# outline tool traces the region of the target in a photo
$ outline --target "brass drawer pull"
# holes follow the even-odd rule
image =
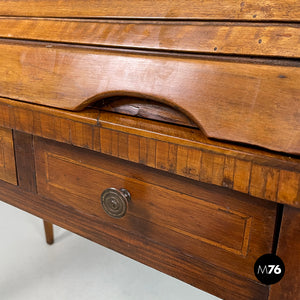
[[[131,195],[130,194],[127,190],[123,188],[119,190],[114,188],[107,188],[102,192],[101,197],[101,203],[104,210],[108,215],[114,218],[121,218],[125,215],[127,211],[128,203],[131,199]]]

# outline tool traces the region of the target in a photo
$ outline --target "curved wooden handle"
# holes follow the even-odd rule
[[[300,85],[300,68],[294,67],[206,60],[197,58],[154,55],[131,54],[119,51],[108,51],[92,49],[51,45],[49,48],[39,44],[25,45],[7,42],[0,44],[0,54],[6,58],[0,61],[0,96],[71,110],[81,110],[98,99],[119,95],[124,95],[150,99],[168,104],[183,112],[200,127],[208,137],[256,145],[279,151],[300,154],[300,109],[299,105]]]

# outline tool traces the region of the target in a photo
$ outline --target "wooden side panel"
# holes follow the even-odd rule
[[[261,146],[269,149],[296,154],[300,154],[300,122],[298,117],[300,88],[300,68],[283,66],[205,60],[201,59],[153,55],[130,54],[123,52],[118,52],[53,45],[29,44],[2,43],[0,45],[0,90],[2,96],[65,109],[78,110],[98,99],[116,95],[133,95],[157,100],[178,108],[194,121],[210,137]]]
[[[133,48],[140,49],[149,49],[201,53],[268,56],[290,57],[295,58],[300,57],[299,32],[299,25],[280,24],[241,23],[183,22],[144,21],[146,20],[132,21],[117,20],[111,21],[94,21],[57,19],[53,20],[49,19],[0,18],[0,37],[69,43]]]
[[[62,203],[86,214],[97,216],[104,222],[161,244],[197,258],[207,260],[214,264],[241,275],[256,280],[252,271],[255,260],[264,253],[271,251],[276,211],[274,202],[262,202],[256,199],[244,199],[242,195],[232,194],[226,194],[217,190],[212,190],[207,186],[195,185],[195,181],[190,181],[123,161],[111,158],[88,151],[45,140],[35,139],[35,146],[37,173],[38,193],[48,198],[56,199]],[[105,214],[100,203],[100,196],[103,191],[111,186],[118,189],[125,188],[131,193],[131,200],[125,217],[115,220]]]
[[[270,300],[282,300],[299,299],[300,291],[300,284],[299,286],[300,278],[300,210],[298,209],[287,206],[285,206],[283,216],[281,229],[279,239],[277,254],[283,261],[285,265],[285,273],[282,279],[276,284],[271,286],[270,293]]]
[[[15,185],[17,185],[17,180],[15,162],[14,148],[13,143],[12,130],[0,127],[0,180],[3,180]]]
[[[212,20],[227,19],[238,20],[275,20],[296,21],[300,21],[300,11],[299,2],[292,0],[287,0],[283,1],[277,0],[261,1],[251,0],[242,2],[233,0],[214,1],[210,0],[205,0],[200,2],[195,0],[180,0],[176,1],[168,0],[110,0],[104,0],[100,1],[94,0],[89,0],[88,3],[84,0],[73,0],[71,6],[68,2],[61,0],[23,0],[19,1],[13,0],[0,1],[0,15],[23,16],[31,16],[35,17],[39,16],[48,17],[62,17],[125,18],[151,18],[174,19],[205,19]]]

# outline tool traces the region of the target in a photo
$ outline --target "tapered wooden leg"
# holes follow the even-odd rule
[[[54,242],[53,225],[50,223],[44,220],[43,223],[44,221],[44,227],[46,239],[47,244],[51,245],[51,244],[55,243]]]

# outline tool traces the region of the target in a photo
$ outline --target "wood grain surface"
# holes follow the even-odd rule
[[[300,168],[299,159],[259,150],[209,140],[195,129],[158,122],[91,109],[81,112],[71,112],[4,99],[0,99],[0,126],[11,128],[46,138],[55,140],[100,152],[131,161],[200,181],[221,186],[272,201],[288,204],[299,207],[300,203],[299,193],[300,187]]]
[[[100,1],[92,0],[7,0],[0,3],[0,199],[44,219],[46,241],[53,244],[53,223],[65,228],[224,299],[299,299],[299,286],[300,130],[300,47],[299,40],[300,2],[296,0],[233,1],[107,0]],[[259,256],[273,250],[282,258],[286,267],[286,274],[278,284],[270,287],[260,284],[253,274],[253,264]],[[125,218],[116,220],[105,215],[100,206],[101,190],[112,187],[129,189],[132,197]],[[283,207],[282,223],[279,211]],[[121,96],[119,102],[112,101]]]
[[[45,234],[45,236],[47,244],[52,245],[54,242],[54,238],[53,227],[52,223],[50,223],[44,220],[43,222]]]
[[[75,19],[71,20],[61,19],[21,18],[9,18],[1,17],[0,22],[0,37],[7,38],[36,40],[54,42],[128,48],[168,51],[221,54],[232,55],[246,55],[287,57],[294,58],[300,57],[299,24],[279,23],[244,23],[222,22],[195,22],[179,21],[173,22],[138,20],[140,21],[126,20],[93,20]]]
[[[198,260],[179,252],[148,240],[146,243],[144,238],[137,235],[133,235],[119,228],[107,224],[97,217],[77,211],[54,200],[44,198],[14,187],[0,180],[0,199],[23,210],[31,213],[59,226],[76,233],[102,245],[116,251],[165,273],[184,281],[194,286],[224,299],[241,300],[254,300],[261,299],[263,300],[268,298],[268,287],[256,282],[234,274],[221,268],[214,266],[203,260]]]
[[[68,1],[60,0],[8,0],[0,2],[0,15],[24,16],[63,17],[74,17],[129,18],[137,19],[144,18],[182,19],[233,20],[269,20],[296,21],[300,21],[300,9],[299,2],[295,0],[287,0],[283,1],[277,0],[259,1],[253,0],[243,1],[227,0],[219,1],[205,0],[201,1],[189,0],[174,1],[170,0],[109,0],[98,1],[96,0],[73,0],[71,5]]]
[[[35,167],[34,154],[33,143],[33,139],[32,135],[17,131],[14,130],[13,134],[14,142],[15,161],[16,161],[17,168],[18,184],[20,188],[33,193],[36,193],[36,182]]]
[[[278,283],[271,286],[270,293],[270,300],[280,300],[299,299],[300,291],[299,280],[300,282],[300,213],[299,209],[296,209],[285,205],[284,209],[281,229],[279,238],[279,242],[278,246],[277,255],[282,259],[285,266],[285,273],[282,279]]]
[[[154,101],[131,97],[115,97],[107,99],[97,102],[90,107],[101,109],[99,110],[113,112],[152,120],[161,121],[166,123],[175,124],[196,128],[199,127],[193,122],[185,115],[181,112],[175,109],[170,106]]]
[[[90,151],[40,139],[35,139],[35,146],[38,193],[44,197],[58,200],[62,203],[82,212],[97,216],[103,221],[143,237],[176,249],[181,252],[208,260],[214,264],[251,279],[257,280],[252,271],[255,260],[263,254],[271,251],[276,212],[276,204],[269,202],[262,202],[256,199],[232,193],[224,194],[220,188],[219,192],[210,192],[202,187],[182,178],[159,172],[117,159],[111,159],[105,155],[100,155]],[[131,196],[126,215],[120,219],[112,218],[105,213],[100,203],[100,195],[106,189],[112,187],[118,189],[124,188],[130,192]]]
[[[17,184],[17,179],[15,163],[14,148],[13,143],[12,130],[0,127],[0,179],[8,182],[15,185]]]
[[[261,146],[273,150],[296,154],[300,154],[300,120],[299,115],[300,67],[256,64],[207,60],[196,58],[133,54],[92,49],[40,44],[2,43],[0,45],[0,90],[2,96],[65,109],[79,110],[99,99],[111,96],[134,96],[154,100],[168,104],[180,110],[195,122],[209,137]]]

